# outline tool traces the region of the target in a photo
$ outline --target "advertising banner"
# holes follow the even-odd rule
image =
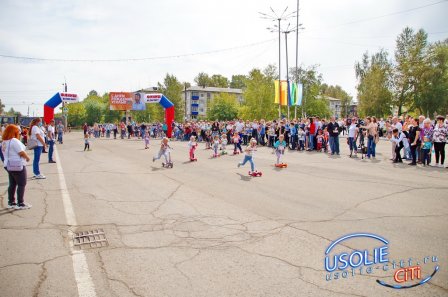
[[[163,95],[158,93],[152,93],[148,94],[142,93],[141,92],[143,100],[146,103],[159,103]]]
[[[65,93],[60,93],[61,98],[63,102],[68,103],[74,103],[79,102],[79,99],[77,94],[73,94],[67,93],[63,92]]]
[[[132,93],[128,92],[111,92],[109,93],[110,105],[110,110],[117,110],[122,111],[131,110],[132,106]]]
[[[134,111],[139,111],[146,110],[146,106],[141,93],[123,92],[109,92],[110,106],[110,110],[114,110],[127,111],[131,110]]]
[[[129,92],[109,92],[110,102],[110,110],[119,110],[123,111],[128,110],[137,111],[142,110],[146,110],[146,104],[159,103],[163,100],[163,94],[159,93],[147,93],[139,92],[135,93]]]

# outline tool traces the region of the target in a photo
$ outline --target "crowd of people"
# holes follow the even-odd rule
[[[285,119],[268,121],[262,120],[204,121],[191,121],[183,123],[173,123],[171,140],[182,141],[204,142],[207,149],[213,149],[213,156],[217,156],[219,151],[224,154],[227,152],[225,148],[228,144],[233,145],[233,153],[243,152],[242,146],[249,146],[252,140],[259,146],[273,147],[278,154],[278,147],[291,150],[324,152],[334,155],[340,155],[340,136],[345,135],[350,157],[356,157],[360,154],[367,159],[376,158],[376,145],[380,139],[389,140],[391,144],[391,162],[400,163],[405,159],[411,161],[409,165],[431,165],[433,152],[435,156],[435,167],[444,167],[448,119],[440,115],[434,120],[421,116],[415,118],[409,115],[403,117],[393,116],[385,118],[368,117],[364,118],[352,117],[336,120],[335,116],[328,119],[316,117],[289,120]],[[84,125],[84,133],[87,139],[91,137],[114,137],[143,139],[147,149],[151,138],[162,138],[166,136],[167,128],[165,124],[159,123],[148,124],[131,122],[127,123],[122,122],[114,124],[96,124],[92,126]],[[190,156],[192,153],[192,145],[190,144]],[[281,144],[285,142],[284,146],[278,144],[279,139]]]
[[[226,154],[228,145],[233,146],[233,154],[244,153],[244,158],[238,167],[250,162],[251,168],[250,174],[256,176],[262,175],[255,169],[254,156],[258,146],[272,147],[276,156],[276,166],[285,168],[286,164],[281,162],[285,150],[312,151],[323,152],[333,155],[340,155],[340,134],[345,135],[350,157],[376,158],[376,145],[380,139],[389,140],[391,144],[390,160],[394,163],[402,163],[405,158],[410,166],[422,165],[427,166],[432,164],[432,155],[435,155],[434,167],[445,167],[445,149],[448,131],[448,119],[440,115],[433,120],[424,116],[414,117],[408,115],[404,117],[390,117],[386,119],[371,117],[362,118],[354,117],[336,120],[333,116],[329,120],[316,117],[289,120],[285,119],[268,121],[263,120],[205,121],[193,121],[182,123],[173,123],[171,140],[167,138],[167,125],[162,123],[151,124],[130,122],[95,124],[90,127],[87,123],[83,126],[84,140],[84,150],[90,150],[90,138],[128,138],[144,139],[145,150],[149,148],[150,139],[161,138],[160,148],[152,161],[165,157],[164,166],[174,167],[171,158],[169,141],[188,141],[190,161],[195,161],[195,151],[199,143],[205,143],[205,149],[213,149],[213,157]],[[26,164],[30,159],[25,149],[33,150],[33,179],[45,179],[39,168],[41,153],[48,153],[48,163],[56,163],[53,156],[55,142],[62,144],[65,130],[61,122],[56,124],[54,120],[45,125],[40,118],[34,118],[29,127],[22,127],[12,124],[4,124],[1,130],[1,144],[0,157],[9,176],[8,199],[8,208],[22,209],[31,208],[24,201],[24,193],[27,179]]]

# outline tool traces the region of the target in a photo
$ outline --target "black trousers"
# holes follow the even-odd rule
[[[17,189],[17,204],[22,205],[24,204],[24,197],[25,189],[27,181],[27,175],[26,168],[24,165],[22,171],[8,171],[7,170],[9,179],[8,196],[8,204],[13,206],[16,202],[15,194]]]
[[[86,149],[90,149],[90,147],[88,143],[85,143],[84,150],[85,152]]]
[[[395,148],[395,159],[394,161],[398,162],[402,162],[401,151],[401,150],[403,147],[402,145],[398,144],[397,144]]]
[[[416,163],[417,151],[417,145],[411,145],[410,148],[411,152],[412,162],[414,164]]]
[[[445,155],[445,143],[443,142],[434,142],[434,147],[435,153],[436,163],[439,163],[439,156],[440,158],[440,164],[444,165]]]
[[[417,150],[419,163],[423,163],[423,155],[422,151],[421,146],[418,146]]]

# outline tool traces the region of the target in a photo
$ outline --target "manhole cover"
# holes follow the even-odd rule
[[[74,234],[73,238],[74,246],[80,248],[80,249],[87,248],[98,248],[103,247],[108,245],[108,244],[105,233],[103,229],[94,229],[96,230],[78,232]]]

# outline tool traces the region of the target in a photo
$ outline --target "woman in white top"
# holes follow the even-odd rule
[[[44,141],[45,136],[43,130],[41,129],[42,123],[41,119],[40,118],[36,118],[31,121],[30,126],[29,132],[30,136],[30,139],[33,140],[37,141],[37,145],[38,146],[34,147],[34,151],[33,168],[34,178],[39,179],[45,179],[46,177],[40,173],[39,164],[42,151],[46,146],[45,139]]]
[[[5,130],[2,136],[3,140],[1,149],[5,159],[4,166],[8,173],[9,180],[8,195],[8,209],[26,209],[32,206],[24,203],[24,194],[27,180],[26,165],[30,159],[25,150],[26,149],[22,142],[19,140],[20,136],[20,129],[15,125],[10,124]],[[12,168],[7,166],[13,162],[17,163],[16,166],[21,164],[23,168],[19,171],[7,170]],[[15,196],[16,191],[17,189],[17,204]]]
[[[356,119],[353,118],[352,120],[348,119],[348,123],[347,124],[349,125],[348,130],[348,143],[350,151],[350,156],[351,158],[354,151],[356,157],[357,153],[357,148],[356,141],[358,133],[358,128],[356,123]]]

